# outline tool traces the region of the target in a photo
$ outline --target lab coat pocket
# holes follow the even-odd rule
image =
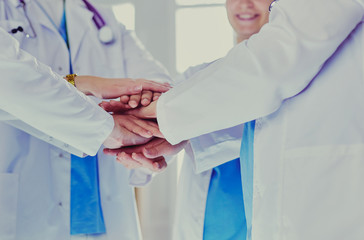
[[[18,175],[16,174],[0,173],[0,240],[15,240],[16,234],[16,223],[17,209],[18,187]]]
[[[0,27],[2,28],[21,43],[23,40],[27,31],[27,28],[25,28],[25,24],[24,23],[20,21],[8,20],[3,20],[1,21],[0,22]]]
[[[282,198],[282,224],[285,230],[282,234],[281,239],[356,239],[363,239],[364,235],[364,229],[359,226],[363,224],[364,209],[362,205],[364,201],[364,188],[361,186],[364,181],[364,176],[363,172],[364,166],[364,144],[351,144],[349,145],[332,145],[292,149],[285,152],[284,163],[284,172]]]

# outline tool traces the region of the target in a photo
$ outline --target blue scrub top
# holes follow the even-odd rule
[[[242,182],[246,218],[247,230],[247,235],[246,239],[249,240],[251,239],[252,221],[252,216],[253,194],[253,183],[254,149],[254,139],[255,125],[255,121],[250,121],[252,122],[245,123],[244,128],[241,149],[240,157]]]
[[[71,188],[70,198],[70,235],[83,234],[100,234],[106,232],[102,210],[99,189],[98,162],[97,156],[88,156],[84,158],[80,158],[71,154],[71,183],[70,190]],[[66,15],[64,10],[62,19],[59,31],[62,37],[69,48],[67,30]],[[71,58],[70,61],[70,73],[72,73],[72,69]]]
[[[242,189],[240,171],[240,158],[233,160],[214,168],[212,171],[208,194],[206,204],[203,240],[224,240],[237,239],[244,240],[246,237],[246,224]]]

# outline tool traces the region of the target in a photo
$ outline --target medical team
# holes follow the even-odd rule
[[[360,0],[281,0],[273,7],[269,23],[257,34],[233,48],[226,57],[215,62],[164,94],[141,112],[157,117],[160,130],[169,142],[173,144],[213,131],[245,123],[240,162],[248,239],[363,239],[364,193],[361,186],[364,149],[363,68],[363,30],[364,2]],[[105,140],[113,125],[112,120],[99,110],[87,99],[62,81],[55,81],[61,78],[17,47],[17,42],[2,31],[1,44],[1,69],[15,80],[11,82],[2,80],[7,88],[2,91],[2,119],[15,122],[15,117],[38,130],[37,134],[50,135],[79,149],[91,152]],[[16,200],[20,201],[32,192],[21,184],[38,177],[35,173],[22,182],[20,170],[26,169],[29,163],[21,160],[24,154],[32,154],[33,144],[20,144],[19,148],[25,152],[9,151],[15,156],[8,166],[5,158],[5,174],[1,174],[1,190],[10,194],[1,194],[1,213],[5,213],[7,224],[0,223],[1,233],[4,239],[24,239],[19,231],[29,231],[38,239],[51,239],[44,235],[62,231],[62,226],[54,222],[54,218],[40,217],[34,224],[50,224],[47,229],[33,229],[25,224],[22,230],[16,224],[29,223],[26,219],[19,219],[15,213],[19,209]],[[97,129],[97,134],[91,133],[85,141],[90,142],[91,150],[68,136],[71,128],[75,128],[84,120],[86,127],[77,130],[79,134],[86,128],[107,122],[106,129]],[[56,194],[50,194],[52,203],[46,213],[55,215],[59,211],[66,215],[73,210],[63,210],[63,201],[58,201]],[[54,129],[43,119],[40,123],[32,118],[30,111],[38,112],[48,120],[54,118],[64,130]],[[105,224],[101,216],[101,228],[106,225],[106,233],[94,237],[109,239],[107,214],[101,202]],[[54,95],[70,97],[61,101],[53,101],[55,106],[45,106]],[[209,162],[195,157],[196,169],[204,169]],[[15,97],[17,91],[24,94],[30,100],[25,104]],[[49,171],[50,181],[40,183],[40,188],[57,183]],[[97,185],[102,189],[102,176],[95,176],[92,190]],[[33,86],[28,87],[31,80],[50,90],[45,92]],[[14,142],[30,138],[23,133],[16,132]],[[1,1],[2,6],[12,3],[16,10],[16,1]],[[39,209],[24,208],[23,215],[35,210],[39,214]],[[77,67],[77,59],[71,58],[72,67]],[[48,172],[46,164],[36,170]],[[75,54],[70,43],[70,48],[62,51]],[[16,17],[15,12],[4,16]],[[71,116],[73,120],[59,121]],[[8,185],[20,187],[9,190]],[[215,167],[216,162],[211,161],[211,168]],[[220,89],[217,102],[216,89]],[[121,93],[120,95],[133,95],[133,93]],[[70,224],[67,219],[60,224]],[[128,239],[138,239],[134,234]],[[56,61],[48,65],[58,66]],[[88,138],[95,136],[94,143]],[[21,105],[29,105],[25,110]],[[96,202],[101,198],[95,195]],[[22,79],[29,75],[28,81]],[[34,54],[38,59],[43,56]],[[43,103],[41,109],[37,103]],[[12,9],[7,5],[6,10]],[[33,204],[29,201],[24,204]]]
[[[210,65],[168,92],[141,112],[149,117],[156,116],[161,130],[168,141],[173,144],[219,129],[223,129],[245,122],[241,158],[241,165],[244,205],[246,215],[248,239],[363,239],[364,234],[363,223],[364,210],[361,203],[364,198],[364,193],[361,187],[363,162],[364,137],[363,130],[363,38],[363,1],[309,1],[279,0],[272,9],[269,23],[257,34],[233,48],[226,57]],[[141,151],[151,158],[164,151],[168,146],[152,146]],[[208,162],[197,158],[195,164],[196,170],[205,167]],[[137,161],[143,160],[134,154]],[[217,163],[210,161],[212,167]]]
[[[1,172],[9,173],[14,176],[14,185],[16,196],[3,204],[17,204],[1,217],[5,229],[0,232],[2,238],[9,237],[16,239],[142,239],[138,222],[133,188],[128,185],[128,171],[112,158],[104,155],[101,148],[95,157],[80,158],[67,152],[6,123],[0,123],[1,159],[6,159]],[[93,13],[90,9],[92,5],[87,1],[67,1],[39,0],[37,1],[2,1],[0,7],[3,29],[10,31],[19,25],[31,25],[32,32],[28,38],[26,34],[18,33],[12,35],[17,39],[21,48],[52,68],[54,72],[64,76],[70,73],[84,74],[110,78],[107,84],[104,79],[93,77],[75,77],[75,85],[82,92],[105,98],[113,98],[132,93],[122,90],[135,79],[146,78],[154,81],[165,82],[171,81],[167,72],[143,47],[133,33],[117,22],[110,10],[101,8],[97,10],[113,33],[113,44],[106,44],[97,37],[100,32],[93,22]],[[143,143],[159,133],[155,123],[143,121],[127,115],[113,116],[124,126],[122,145]],[[53,108],[53,113],[59,115],[71,110],[70,124],[74,125],[73,120],[83,113],[82,107],[72,110],[65,106],[61,108]],[[165,84],[155,84],[156,88],[150,90],[164,91],[168,89]],[[77,98],[66,100],[67,96],[58,96],[70,103],[77,102]],[[139,85],[154,84],[139,79]],[[62,129],[62,125],[53,123],[51,127]],[[45,86],[36,90],[40,92],[48,92]],[[57,84],[48,87],[59,91]],[[99,127],[94,124],[91,132],[95,132]],[[143,92],[143,98],[148,96],[147,92]],[[86,124],[88,119],[82,119]],[[31,118],[38,118],[33,114]]]
[[[245,239],[246,233],[246,225],[240,173],[239,151],[243,130],[243,124],[238,126],[218,131],[191,139],[186,147],[177,192],[177,204],[174,224],[173,239],[191,239]],[[268,22],[270,1],[250,1],[228,0],[226,6],[228,18],[236,34],[236,42],[239,43],[247,39],[253,34],[257,33],[264,24]],[[129,147],[117,150],[107,151],[111,154],[118,154],[118,160],[129,168],[137,168],[144,167],[153,170],[153,163],[162,161],[150,161],[141,154],[142,148],[138,146],[133,148]],[[171,147],[164,139],[157,139],[147,143],[145,147],[149,148],[157,144],[160,149],[162,143],[169,146],[168,156],[181,150],[180,145]],[[190,68],[180,76],[177,82],[184,81],[211,64],[202,64]],[[144,176],[135,170],[132,173],[131,184],[139,185],[146,182],[151,177]],[[195,160],[209,162],[207,169],[198,169],[201,173],[195,173],[194,165]],[[101,104],[108,111],[114,110],[116,104],[112,101]],[[217,162],[219,166],[212,167],[212,162]]]

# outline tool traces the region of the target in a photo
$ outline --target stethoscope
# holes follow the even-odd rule
[[[114,40],[114,35],[112,30],[106,23],[100,14],[95,7],[86,0],[83,0],[84,3],[88,10],[92,12],[93,14],[93,18],[94,23],[98,30],[98,37],[101,43],[106,44],[112,43]],[[35,38],[38,36],[37,35],[27,13],[25,0],[18,0],[21,5],[23,9],[23,11],[29,25],[30,29],[32,33],[25,33],[26,38]],[[16,27],[18,28],[14,28],[9,31],[9,33],[14,34],[18,32],[24,32],[24,28],[20,26]]]
[[[276,3],[277,2],[280,0],[273,0],[270,5],[269,7],[269,11],[270,13],[272,9]]]
[[[93,15],[93,20],[98,30],[98,36],[101,43],[106,44],[112,43],[114,39],[114,36],[111,28],[108,26],[107,25],[102,17],[95,7],[88,2],[87,0],[83,0],[88,10],[92,12],[94,16]]]

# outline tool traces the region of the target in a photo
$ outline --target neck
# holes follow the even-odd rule
[[[239,43],[249,38],[248,36],[237,36],[237,37],[236,41],[237,39],[237,43]]]

